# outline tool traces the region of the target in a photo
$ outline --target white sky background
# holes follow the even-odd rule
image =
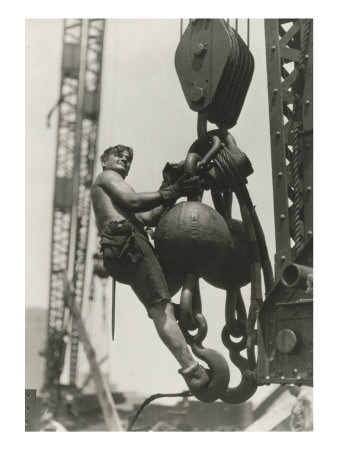
[[[303,434],[278,433],[278,437],[272,433],[249,434],[245,433],[220,434],[199,433],[198,439],[193,439],[191,434],[165,434],[165,441],[162,434],[126,434],[114,437],[114,443],[155,446],[168,449],[177,444],[198,447],[212,444],[221,445],[271,445],[276,449],[284,449],[290,444],[316,448],[329,440],[333,442],[336,425],[335,403],[333,399],[335,381],[333,375],[337,366],[336,358],[332,356],[337,313],[337,305],[335,291],[337,242],[334,231],[338,219],[335,204],[337,162],[335,132],[335,106],[337,99],[334,75],[337,71],[335,53],[337,16],[332,2],[319,3],[309,0],[285,0],[281,3],[264,1],[252,2],[245,0],[226,4],[218,1],[189,4],[180,2],[130,2],[110,5],[105,1],[98,0],[94,3],[78,3],[61,0],[52,4],[43,3],[38,0],[12,2],[3,7],[6,19],[2,22],[3,56],[6,70],[1,70],[4,103],[7,107],[2,110],[5,128],[2,158],[4,170],[2,174],[3,204],[3,213],[15,211],[14,220],[1,220],[2,247],[5,253],[4,290],[4,316],[1,329],[3,346],[2,358],[7,364],[1,374],[3,401],[6,405],[6,418],[18,418],[18,405],[23,409],[22,387],[24,383],[24,309],[20,300],[24,301],[24,282],[25,261],[21,257],[25,244],[23,236],[25,175],[24,160],[28,165],[30,158],[27,145],[24,159],[25,95],[27,108],[30,92],[34,89],[37,96],[37,85],[24,88],[25,60],[25,18],[46,17],[221,17],[225,15],[232,17],[315,17],[315,189],[315,255],[317,304],[315,318],[315,375],[317,389],[315,393],[315,432]],[[85,434],[85,440],[79,433],[67,435],[61,434],[58,439],[39,434],[23,432],[23,426],[15,420],[6,421],[6,431],[3,435],[29,448],[60,449],[60,443],[79,445],[108,444],[107,439],[111,442],[111,436],[105,433]],[[26,123],[27,141],[30,134],[36,133],[36,140],[44,134],[43,144],[45,148],[44,159],[49,155],[53,162],[56,145],[55,135],[45,128],[45,115],[58,96],[58,86],[51,87],[50,75],[43,79],[44,93],[31,107],[43,110],[43,117],[29,134],[31,123],[28,117]],[[34,174],[44,181],[41,188],[35,190],[35,195],[42,199],[39,210],[51,205],[54,173],[44,160],[42,172],[35,170]],[[45,45],[44,60],[36,74],[46,66],[52,66],[52,76],[59,76],[60,70],[54,58],[58,53],[53,54],[48,49],[55,46],[61,48],[61,40],[56,32]],[[40,269],[40,275],[35,274],[36,284],[48,283],[49,271],[49,258],[45,256],[45,262]],[[30,248],[42,241],[49,247],[51,210],[45,228],[40,228],[41,235]],[[249,179],[251,193],[254,187],[253,178],[257,173],[256,160],[240,140],[237,130],[233,130],[238,142],[251,158],[256,171]],[[48,287],[40,289],[41,298],[48,294]],[[242,123],[252,87],[240,118]],[[21,178],[21,182],[13,181],[13,171]],[[39,295],[30,295],[31,306]],[[182,94],[181,107],[188,109]],[[43,252],[36,251],[37,259],[43,258]],[[26,191],[26,196],[32,200],[33,188],[31,192]],[[195,124],[191,129],[191,137],[195,137]],[[257,119],[255,114],[248,119],[256,123]],[[27,228],[31,231],[33,225],[27,220]],[[32,273],[26,272],[27,283]],[[117,330],[120,337],[120,325]],[[123,438],[123,443],[117,439]]]
[[[113,20],[107,21],[104,51],[98,154],[108,146],[120,143],[132,146],[136,153],[127,181],[138,191],[157,190],[161,183],[163,167],[167,161],[176,162],[184,159],[191,144],[196,138],[197,113],[190,110],[185,100],[174,66],[174,55],[179,39],[180,19],[164,20]],[[53,115],[50,128],[46,128],[46,117],[59,95],[63,24],[61,20],[28,20],[26,24],[26,243],[26,305],[48,308],[52,207],[53,201],[57,122],[57,112]],[[160,340],[142,305],[129,287],[117,284],[116,339],[110,346],[112,380],[121,390],[135,390],[148,395],[155,392],[179,392],[186,387],[183,379],[177,374],[178,364]],[[265,232],[272,261],[274,254],[273,203],[272,196],[268,106],[265,57],[264,20],[252,20],[251,24],[250,47],[255,59],[255,73],[238,123],[231,131],[239,146],[250,157],[255,173],[249,177],[249,189]],[[209,329],[204,345],[225,352],[220,336],[224,321],[224,309],[225,293],[201,281],[202,302]],[[95,227],[88,249],[89,259],[95,250]],[[232,371],[231,386],[236,385],[240,378],[236,368]],[[239,22],[239,29],[246,39],[246,20]],[[211,204],[209,192],[203,201]],[[250,295],[249,289],[245,289],[246,301]],[[239,218],[235,205],[234,210],[235,217]],[[209,123],[209,130],[216,127]],[[97,172],[101,170],[98,162]]]

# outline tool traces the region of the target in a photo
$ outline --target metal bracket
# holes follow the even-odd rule
[[[35,431],[34,428],[34,415],[35,409],[36,393],[36,389],[25,389],[25,431]]]

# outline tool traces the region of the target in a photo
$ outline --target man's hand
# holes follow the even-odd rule
[[[159,191],[163,199],[165,204],[172,204],[179,198],[185,196],[196,196],[199,192],[201,188],[201,182],[198,176],[192,176],[189,174],[183,174],[174,183],[169,185],[165,187],[161,187]]]
[[[195,195],[198,193],[201,188],[201,182],[199,176],[192,176],[189,174],[183,174],[178,178],[172,186],[173,186],[176,191],[180,194],[180,198],[182,196]]]
[[[171,163],[167,162],[163,169],[162,173],[163,175],[163,181],[161,187],[161,188],[166,187],[174,183],[184,172],[184,161],[179,162],[181,163]]]

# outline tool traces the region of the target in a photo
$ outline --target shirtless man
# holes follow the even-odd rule
[[[101,159],[103,171],[96,179],[92,187],[92,202],[101,239],[100,243],[105,269],[116,281],[130,285],[137,296],[147,309],[149,317],[153,320],[157,333],[181,366],[180,371],[192,393],[199,392],[207,387],[209,380],[206,370],[195,361],[187,346],[186,342],[174,316],[174,309],[165,276],[147,236],[144,230],[144,226],[156,226],[159,219],[165,207],[173,205],[178,198],[197,194],[200,188],[199,178],[186,175],[172,176],[175,171],[164,171],[164,180],[159,191],[138,193],[124,181],[129,171],[133,157],[133,150],[125,146],[119,145],[109,148],[102,154]]]

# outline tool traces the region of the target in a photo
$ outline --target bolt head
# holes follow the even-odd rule
[[[281,134],[280,131],[277,131],[275,134],[276,137],[280,137]]]
[[[282,178],[283,177],[283,173],[281,172],[280,172],[277,174],[278,178]]]
[[[308,100],[305,101],[305,106],[309,106],[310,105],[310,101]]]
[[[283,254],[280,259],[283,263],[284,262],[286,258]]]
[[[280,215],[280,220],[283,220],[281,221],[285,220],[286,216],[283,214]]]
[[[275,51],[276,50],[276,46],[274,45],[272,46],[271,47],[271,51]]]
[[[204,96],[204,93],[203,88],[197,87],[195,87],[191,89],[190,94],[190,98],[193,102],[197,102],[201,100]]]
[[[247,384],[251,385],[255,384],[256,380],[256,374],[248,370],[244,372],[243,376]]]
[[[274,89],[273,92],[274,95],[277,95],[278,93],[278,89]]]
[[[196,45],[195,43],[193,50],[193,54],[197,56],[200,55],[206,51],[206,45],[205,45],[202,43],[197,43]]]
[[[306,192],[310,193],[312,191],[312,187],[310,186],[309,185],[306,189]]]
[[[291,353],[295,348],[297,344],[297,337],[293,330],[285,328],[279,331],[276,338],[276,346],[279,351],[285,354]]]

